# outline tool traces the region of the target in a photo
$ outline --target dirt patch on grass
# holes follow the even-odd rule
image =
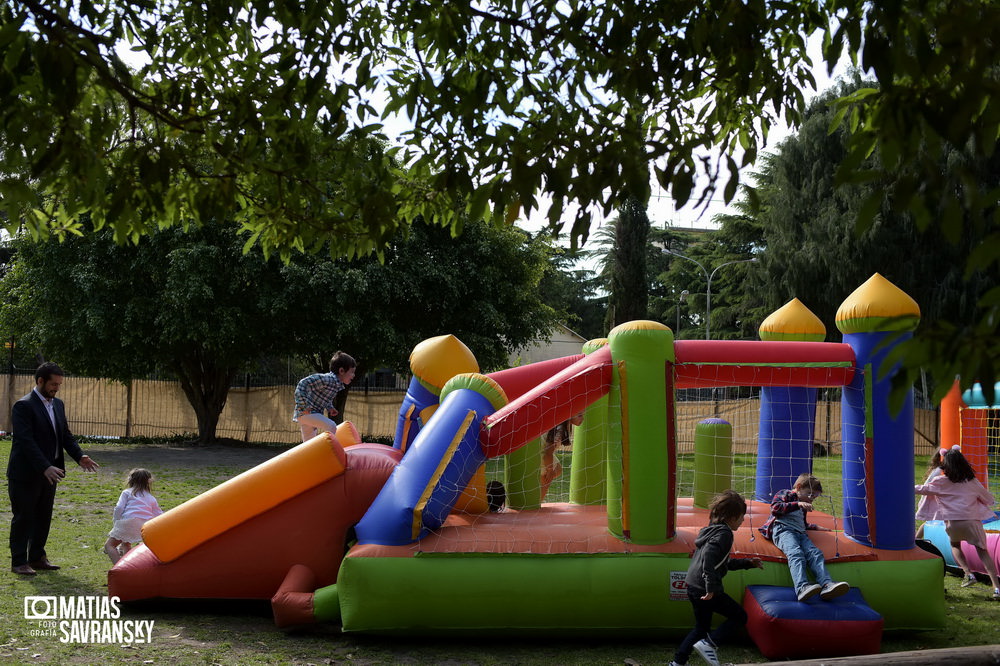
[[[114,444],[84,444],[83,449],[103,466],[118,469],[129,469],[135,467],[144,467],[154,470],[163,470],[214,467],[242,467],[249,469],[287,450],[290,447],[260,447],[232,446],[220,444],[205,446],[174,444]]]

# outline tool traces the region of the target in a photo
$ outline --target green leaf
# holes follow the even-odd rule
[[[867,197],[858,213],[855,224],[855,233],[859,235],[870,229],[875,220],[876,216],[880,211],[884,198],[882,191],[875,191]]]

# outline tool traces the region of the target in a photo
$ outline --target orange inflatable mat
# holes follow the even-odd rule
[[[502,512],[475,516],[452,513],[442,527],[414,543],[398,546],[363,544],[354,546],[346,557],[414,557],[431,553],[538,554],[554,555],[587,553],[594,554],[657,553],[691,556],[698,533],[709,521],[709,511],[692,505],[691,498],[679,498],[677,511],[679,527],[674,538],[661,544],[643,545],[620,540],[607,531],[607,508],[601,505],[543,504],[539,510]],[[861,561],[897,561],[929,559],[935,557],[918,548],[901,551],[876,549],[850,540],[840,532],[809,531],[810,537],[829,563]],[[786,562],[786,556],[757,531],[770,513],[770,504],[750,501],[747,519],[734,535],[733,557],[757,557],[770,562]],[[810,521],[832,529],[840,529],[840,523],[831,516],[815,510],[809,514]]]
[[[345,454],[337,439],[326,432],[299,445],[148,521],[142,528],[143,542],[161,562],[171,562],[212,538],[344,472],[346,460]]]

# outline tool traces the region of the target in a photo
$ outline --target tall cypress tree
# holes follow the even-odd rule
[[[607,314],[608,329],[625,322],[648,317],[648,283],[646,265],[646,256],[650,225],[645,204],[633,196],[628,196],[620,207],[617,219],[611,223],[615,226],[614,243],[609,257],[610,279],[609,307]]]
[[[829,127],[836,111],[831,104],[836,98],[875,84],[853,79],[817,98],[811,105],[798,132],[781,143],[776,153],[767,156],[756,175],[755,206],[748,191],[736,215],[721,217],[721,236],[760,233],[760,270],[748,272],[749,287],[743,295],[747,307],[755,311],[757,321],[796,296],[825,323],[831,340],[836,334],[834,314],[845,297],[877,271],[917,300],[922,310],[922,327],[972,327],[977,318],[976,301],[999,281],[995,271],[965,273],[967,256],[980,244],[985,233],[982,228],[950,240],[938,225],[921,230],[909,212],[896,210],[891,204],[908,176],[905,172],[873,181],[837,184],[837,170],[848,156],[849,132],[843,123],[832,133]],[[973,169],[966,163],[966,171],[976,171],[979,183],[954,182],[956,191],[968,186],[984,189],[1000,187],[1000,155],[987,160],[979,159]],[[875,192],[883,192],[883,202],[869,227],[859,234],[855,222],[863,202]],[[954,163],[972,160],[966,151],[953,150],[943,153],[940,169],[947,177]],[[877,149],[867,158],[876,173],[882,157]],[[912,358],[928,358],[928,353],[913,353]],[[960,350],[947,351],[952,360]]]

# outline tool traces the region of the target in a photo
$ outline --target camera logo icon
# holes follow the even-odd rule
[[[53,596],[28,596],[24,598],[24,616],[26,620],[54,620],[58,619],[58,608],[57,597]]]

